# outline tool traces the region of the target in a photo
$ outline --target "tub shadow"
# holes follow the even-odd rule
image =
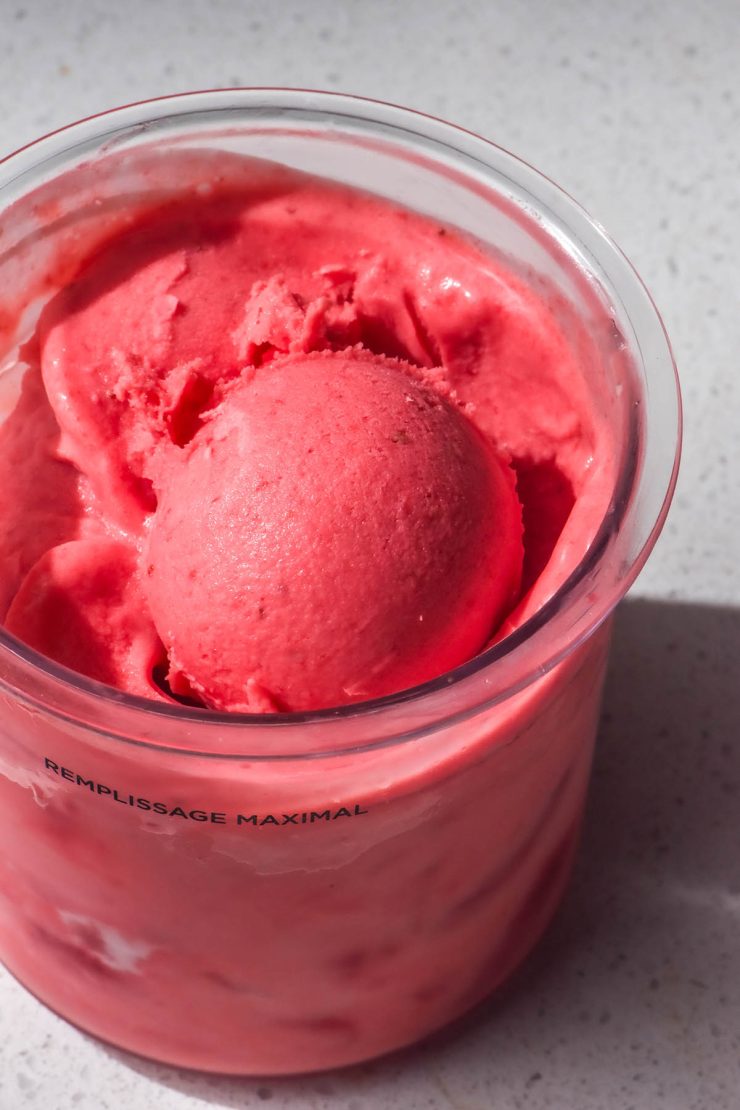
[[[105,1051],[154,1082],[220,1107],[282,1105],[379,1106],[412,1104],[445,1107],[580,1107],[571,1093],[578,1087],[585,1105],[653,1106],[664,1095],[674,1110],[697,1105],[735,1105],[723,1085],[740,1057],[740,942],[740,670],[740,609],[635,600],[624,604],[617,614],[612,658],[582,844],[571,889],[545,939],[512,981],[473,1013],[420,1046],[368,1064],[325,1075],[283,1079],[244,1080],[199,1075],[150,1063],[107,1047]]]

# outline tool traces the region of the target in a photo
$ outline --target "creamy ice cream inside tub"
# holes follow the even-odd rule
[[[506,152],[457,128],[392,106],[327,94],[248,90],[187,95],[124,108],[74,125],[14,154],[0,168],[0,474],[0,814],[0,956],[14,975],[55,1011],[109,1042],[177,1065],[244,1074],[303,1072],[359,1061],[415,1041],[467,1010],[511,974],[539,937],[559,903],[577,843],[608,652],[610,614],[641,568],[663,522],[675,479],[681,418],[673,362],[658,316],[634,271],[602,231],[553,184]]]

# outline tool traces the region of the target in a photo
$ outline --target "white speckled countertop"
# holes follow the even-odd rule
[[[727,1110],[740,1105],[740,650],[740,202],[740,9],[736,0],[502,2],[267,0],[133,0],[121,6],[102,0],[0,0],[0,153],[4,154],[54,127],[119,103],[187,89],[244,84],[328,87],[407,104],[478,130],[536,165],[580,200],[612,233],[645,278],[665,318],[682,376],[687,422],[682,476],[668,526],[629,603],[621,608],[584,840],[573,885],[545,941],[510,986],[469,1020],[424,1047],[342,1073],[298,1080],[258,1081],[208,1078],[146,1063],[97,1044],[48,1013],[4,972],[0,972],[0,1110],[194,1110],[199,1107],[341,1110]]]

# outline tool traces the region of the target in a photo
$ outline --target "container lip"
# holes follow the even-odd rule
[[[362,96],[296,87],[259,86],[191,91],[137,101],[88,116],[41,136],[0,159],[0,188],[15,179],[6,175],[8,166],[39,149],[56,146],[61,154],[70,147],[58,141],[109,118],[117,127],[134,125],[199,111],[249,110],[259,108],[261,97],[270,96],[269,109],[342,114],[354,119],[393,127],[422,139],[431,139],[454,155],[477,154],[481,165],[494,169],[485,159],[486,152],[501,158],[512,169],[520,168],[537,183],[546,186],[565,207],[568,231],[589,230],[594,238],[588,249],[594,255],[596,243],[605,256],[619,263],[623,276],[659,331],[664,347],[663,356],[672,369],[675,394],[675,448],[670,472],[652,527],[613,591],[576,635],[564,638],[560,647],[527,671],[521,682],[476,700],[465,712],[442,714],[441,725],[478,712],[511,696],[551,670],[596,629],[634,582],[663,528],[676,484],[680,460],[683,419],[677,368],[665,327],[654,300],[629,259],[599,223],[560,186],[523,159],[477,133],[421,111]],[[420,685],[393,694],[343,706],[298,713],[255,714],[229,713],[167,704],[120,692],[45,658],[0,627],[0,651],[58,683],[69,692],[92,697],[98,705],[115,706],[134,712],[138,719],[194,726],[214,726],[247,734],[255,728],[283,729],[356,721],[396,707],[420,703],[471,678],[510,655],[548,625],[599,562],[614,537],[623,516],[640,481],[639,473],[615,490],[597,532],[580,562],[552,596],[514,632],[458,667]],[[130,743],[167,752],[227,759],[227,753],[212,749],[202,751],[128,736],[75,717],[24,692],[0,676],[0,689],[51,715]],[[376,748],[408,740],[431,730],[427,722],[416,730],[356,747],[342,746],[293,754],[240,755],[233,758],[265,760],[331,756]],[[469,149],[463,150],[453,143],[463,137]],[[143,109],[150,110],[145,119],[137,120]],[[38,159],[20,172],[39,165]],[[581,227],[571,228],[571,219]]]

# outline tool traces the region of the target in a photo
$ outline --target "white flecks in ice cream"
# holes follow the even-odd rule
[[[60,788],[57,783],[47,781],[47,777],[22,765],[10,759],[0,759],[0,776],[15,784],[23,789],[30,790],[38,806],[47,807],[52,795]]]
[[[94,938],[95,955],[99,961],[114,971],[129,973],[140,973],[139,964],[154,951],[153,946],[140,941],[129,939],[112,927],[87,916],[69,911],[59,910],[58,914],[64,925],[76,931],[81,930],[89,937]]]

